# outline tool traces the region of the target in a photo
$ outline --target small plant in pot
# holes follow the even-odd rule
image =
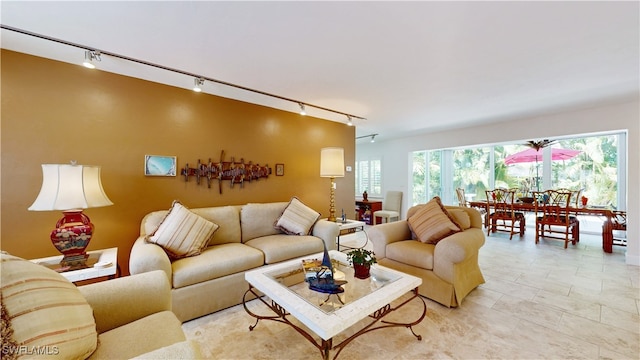
[[[347,259],[354,269],[354,277],[361,279],[367,279],[370,275],[370,266],[375,263],[377,263],[377,260],[373,252],[365,249],[355,249],[347,254]]]

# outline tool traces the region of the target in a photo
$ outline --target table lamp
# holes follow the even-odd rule
[[[38,196],[28,210],[33,211],[43,211],[62,210],[64,216],[56,223],[56,228],[52,230],[50,238],[55,248],[64,255],[60,264],[63,270],[85,268],[88,257],[85,251],[92,237],[94,226],[87,215],[83,213],[82,209],[114,205],[104,192],[101,182],[99,166],[77,165],[73,162],[71,165],[59,164],[42,164],[43,178],[42,186]]]
[[[330,208],[328,220],[331,221],[336,221],[335,210],[335,190],[336,188],[335,177],[344,177],[344,149],[336,147],[321,148],[320,171],[320,177],[329,177],[331,181],[330,196]]]

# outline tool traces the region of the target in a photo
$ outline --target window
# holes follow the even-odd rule
[[[608,134],[561,139],[544,149],[548,154],[537,161],[528,161],[506,165],[505,160],[508,156],[530,148],[520,143],[458,149],[444,149],[412,152],[411,193],[413,205],[424,203],[434,196],[440,196],[443,202],[449,204],[457,204],[454,188],[461,187],[469,197],[479,201],[485,199],[485,190],[496,188],[519,188],[520,197],[531,191],[553,188],[583,189],[582,194],[589,199],[589,204],[610,206],[623,210],[627,208],[623,201],[626,197],[625,172],[626,134],[622,133]],[[554,148],[578,150],[580,154],[564,159],[552,157]]]
[[[433,196],[440,196],[442,192],[441,169],[441,162],[442,150],[434,151],[418,151],[413,153],[413,158],[412,162],[413,166],[412,183],[412,206],[426,202]]]
[[[369,196],[378,197],[382,197],[381,170],[381,160],[378,158],[371,158],[373,159],[361,160],[356,161],[356,171],[355,175],[356,179],[356,196],[360,195],[366,190]]]

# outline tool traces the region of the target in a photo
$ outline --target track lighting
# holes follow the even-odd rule
[[[200,78],[194,78],[194,84],[193,91],[197,92],[201,92],[202,90],[202,88],[201,88],[204,84],[204,79]]]
[[[353,124],[351,116],[347,115],[347,125],[349,126],[353,126]]]
[[[263,91],[201,75],[186,71],[157,64],[111,52],[106,50],[87,50],[92,48],[86,45],[55,38],[2,24],[0,24],[0,29],[6,30],[48,41],[80,49],[85,50],[85,59],[82,65],[93,69],[96,67],[94,61],[101,61],[101,55],[119,59],[187,76],[194,77],[194,91],[201,92],[205,80],[237,89],[298,104],[300,105],[302,115],[306,114],[305,106],[314,107],[312,108],[340,115],[348,116],[349,121],[349,125],[352,125],[351,119],[367,120],[363,117],[354,115],[317,105],[307,103],[305,104],[292,98],[286,97]]]
[[[370,142],[373,143],[375,142],[375,138],[378,134],[377,133],[375,134],[365,135],[354,138],[357,140],[357,139],[370,138]]]
[[[96,61],[101,61],[100,54],[100,52],[91,50],[85,50],[85,58],[83,64],[86,68],[95,69],[96,67],[94,63],[94,59]]]

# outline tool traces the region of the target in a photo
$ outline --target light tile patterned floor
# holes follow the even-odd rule
[[[458,308],[447,308],[427,299],[428,315],[415,329],[423,338],[419,342],[405,329],[389,329],[372,332],[357,339],[340,354],[341,359],[477,359],[481,358],[504,359],[578,358],[583,359],[638,359],[640,355],[640,267],[625,265],[623,248],[615,246],[613,255],[602,252],[600,235],[582,235],[580,244],[564,249],[561,241],[545,240],[535,246],[531,228],[524,237],[511,240],[501,234],[489,236],[480,253],[480,263],[486,282],[471,293]],[[206,358],[229,359],[281,359],[320,358],[318,351],[299,335],[285,325],[263,321],[250,333],[247,328],[252,322],[241,306],[236,306],[186,323],[182,326],[188,337],[199,342]],[[364,244],[364,234],[360,233],[341,240],[343,244]],[[412,309],[408,305],[400,315],[407,315]]]

